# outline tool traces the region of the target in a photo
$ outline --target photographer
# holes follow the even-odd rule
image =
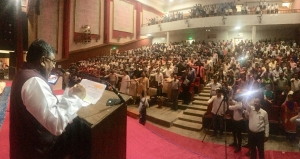
[[[208,101],[208,105],[212,103],[213,101],[212,111],[211,109],[212,115],[214,133],[211,135],[216,137],[218,129],[220,131],[220,135],[223,135],[224,127],[224,118],[223,116],[227,109],[225,106],[225,105],[224,101],[222,106],[221,103],[223,100],[224,96],[221,94],[223,93],[221,89],[219,88],[217,88],[216,91],[216,96],[212,96]]]

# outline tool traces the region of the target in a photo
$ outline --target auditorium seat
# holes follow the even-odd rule
[[[196,77],[194,83],[194,91],[196,94],[200,93],[200,77]]]
[[[281,110],[281,106],[275,105],[271,105],[271,107],[267,113],[268,113],[269,124],[270,126],[270,133],[273,134],[278,134],[280,131],[280,126],[281,128],[280,121],[281,119],[280,114]]]

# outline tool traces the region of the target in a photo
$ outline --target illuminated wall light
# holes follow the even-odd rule
[[[169,0],[169,2],[173,2],[173,0]]]
[[[151,36],[151,34],[147,34],[147,36]]]
[[[240,26],[236,26],[235,29],[236,30],[238,30],[242,28]]]

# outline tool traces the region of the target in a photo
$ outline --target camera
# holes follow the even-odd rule
[[[229,89],[225,87],[221,87],[216,90],[217,91],[218,91],[222,93],[224,97],[227,97],[229,93]]]

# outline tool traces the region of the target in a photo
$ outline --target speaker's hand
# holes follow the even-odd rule
[[[80,98],[83,99],[85,98],[86,94],[86,90],[81,84],[77,84],[75,85],[69,89],[69,93],[68,91],[69,96],[76,95]]]

